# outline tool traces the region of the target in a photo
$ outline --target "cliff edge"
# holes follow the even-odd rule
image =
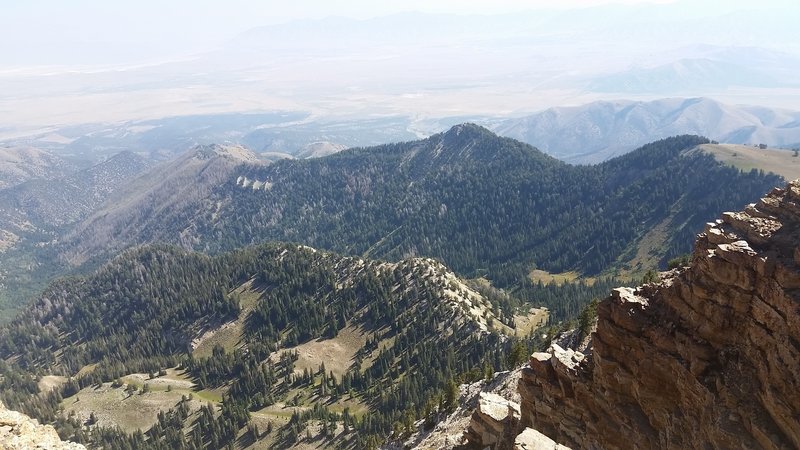
[[[35,420],[21,413],[6,409],[4,405],[0,402],[0,449],[7,450],[22,450],[37,449],[60,450],[87,450],[83,445],[69,442],[62,442],[60,438],[53,427],[49,425],[41,425]]]
[[[618,288],[599,306],[597,330],[592,337],[592,353],[585,355],[553,346],[548,353],[534,353],[520,380],[522,425],[538,430],[555,441],[574,448],[800,448],[800,180],[772,192],[740,213],[724,213],[721,219],[707,225],[695,244],[691,266],[664,274],[661,281],[634,289]]]

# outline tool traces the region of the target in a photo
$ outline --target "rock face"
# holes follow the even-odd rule
[[[0,402],[0,449],[7,450],[27,450],[36,449],[59,450],[87,450],[83,445],[69,442],[62,442],[60,438],[53,427],[49,425],[40,425],[34,420],[23,414],[5,409],[4,405]]]
[[[724,213],[721,219],[709,224],[696,242],[691,267],[668,272],[661,282],[634,289],[618,288],[598,307],[598,326],[592,338],[592,352],[586,356],[553,346],[549,353],[534,353],[520,380],[522,425],[535,428],[559,443],[575,448],[800,448],[800,181],[772,191],[766,198],[738,213]]]
[[[545,435],[531,428],[526,428],[523,432],[518,435],[515,440],[513,450],[570,450],[569,448],[557,443]]]
[[[482,395],[489,393],[513,405],[519,404],[519,396],[517,392],[518,383],[522,368],[513,371],[497,372],[489,383],[482,380],[469,384],[462,384],[459,389],[459,394],[456,409],[449,414],[437,418],[437,422],[433,428],[427,427],[424,420],[419,420],[416,425],[417,430],[409,436],[401,440],[391,440],[381,446],[381,450],[422,450],[465,449],[466,433],[475,417],[475,411]],[[517,425],[519,421],[519,406],[516,410]],[[479,446],[481,450],[487,446]],[[513,440],[513,435],[508,437]]]
[[[465,433],[468,443],[479,448],[489,447],[496,450],[510,450],[510,444],[513,440],[519,427],[520,417],[520,408],[518,404],[493,393],[480,392],[478,405],[471,418],[469,426]]]

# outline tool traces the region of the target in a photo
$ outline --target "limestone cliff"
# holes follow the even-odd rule
[[[634,289],[618,288],[598,307],[598,326],[592,337],[591,352],[587,355],[553,346],[548,353],[534,353],[519,382],[521,401],[521,425],[537,429],[557,442],[575,448],[672,448],[800,448],[800,180],[782,189],[776,189],[758,203],[747,207],[744,212],[723,214],[722,219],[709,224],[697,240],[690,267],[666,273],[660,282]]]
[[[21,413],[8,410],[0,402],[0,449],[7,450],[23,450],[36,449],[59,450],[86,450],[83,445],[67,442],[62,442],[54,428],[49,425],[41,425],[36,421]]]

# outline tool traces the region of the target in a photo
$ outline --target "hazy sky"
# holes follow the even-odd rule
[[[322,115],[362,116],[404,114],[426,117],[520,114],[553,106],[574,105],[601,99],[648,99],[666,96],[708,96],[731,103],[797,108],[800,103],[800,40],[795,38],[800,12],[799,0],[489,0],[0,0],[0,133],[8,129],[97,121],[116,121],[188,114],[252,111],[297,110]],[[449,16],[400,16],[372,19],[405,12],[445,13]],[[306,21],[264,28],[240,37],[245,30],[299,20]],[[364,21],[340,20],[312,21],[332,16]]]
[[[118,63],[170,57],[200,51],[224,41],[249,28],[293,20],[334,16],[366,18],[407,11],[442,12],[470,14],[496,14],[541,8],[577,8],[612,3],[670,3],[670,0],[409,0],[398,1],[352,0],[341,1],[319,0],[266,0],[141,0],[133,1],[109,0],[3,0],[0,9],[0,67],[36,64],[98,63],[103,62]],[[752,6],[754,2],[737,0],[694,0],[686,3],[686,14],[730,10]],[[796,0],[764,0],[757,2],[757,8],[798,9]]]

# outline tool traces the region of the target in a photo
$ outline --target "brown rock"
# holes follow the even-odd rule
[[[468,443],[479,448],[490,448],[496,450],[510,449],[514,438],[519,433],[520,408],[518,404],[508,400],[494,393],[480,392],[478,405],[471,418],[469,426],[465,433]]]
[[[724,213],[721,220],[709,224],[697,240],[691,267],[668,273],[662,282],[635,289],[619,288],[599,305],[597,331],[592,335],[591,352],[585,356],[553,345],[548,353],[534,353],[519,382],[522,426],[534,428],[552,440],[543,442],[532,430],[520,435],[516,448],[555,448],[556,442],[575,448],[627,449],[632,448],[800,448],[800,228],[800,182],[793,182],[785,189],[774,189],[766,198],[738,213]]]

